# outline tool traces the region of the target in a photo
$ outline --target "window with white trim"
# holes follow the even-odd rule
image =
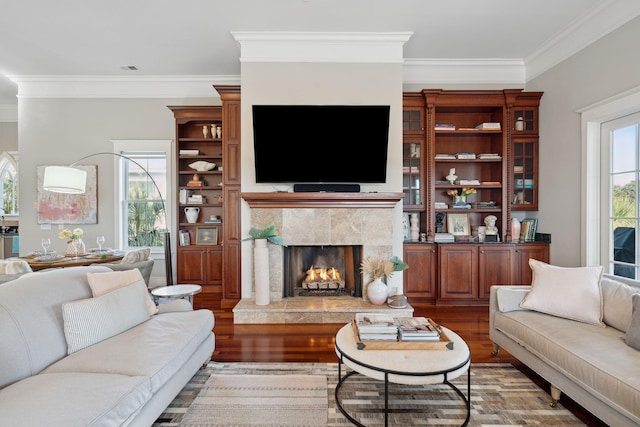
[[[640,178],[640,112],[603,123],[601,130],[601,177],[602,183],[601,192],[602,196],[601,213],[601,260],[607,271],[612,274],[635,279],[640,277],[640,255],[638,243],[640,227],[640,213],[638,207],[638,182]]]
[[[170,150],[171,146],[170,141],[145,141],[114,141],[114,153],[127,158],[118,157],[117,170],[116,194],[118,210],[116,214],[119,233],[119,239],[118,246],[125,250],[129,250],[141,247],[151,247],[152,253],[156,254],[155,258],[159,258],[163,252],[165,230],[169,232],[170,216],[166,202],[171,197],[170,184],[170,167],[171,157]]]
[[[0,202],[0,213],[3,215],[18,215],[18,183],[17,166],[15,158],[8,152],[2,152],[0,155]]]

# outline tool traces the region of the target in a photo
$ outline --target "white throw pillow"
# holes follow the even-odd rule
[[[98,297],[116,289],[130,285],[138,282],[142,282],[147,287],[141,272],[137,269],[128,270],[99,273],[87,273],[87,279],[93,295],[94,297]],[[158,309],[147,291],[146,304],[148,314],[151,316],[157,313]]]
[[[569,268],[554,266],[530,258],[529,263],[533,273],[532,289],[520,304],[520,307],[569,319],[604,327],[602,320],[603,315],[602,302],[602,296],[600,284],[604,268],[600,266],[592,267],[583,267]]]
[[[2,260],[0,263],[0,274],[5,274],[10,275],[15,274],[19,274],[33,272],[27,261],[23,260]]]
[[[625,335],[625,342],[630,346],[640,351],[640,294],[634,294],[632,298],[632,315],[630,323]]]
[[[64,324],[64,332],[67,343],[67,354],[70,354],[123,332],[149,319],[145,304],[147,289],[143,282],[120,288],[98,297],[64,303],[62,307],[62,312]]]
[[[140,261],[144,261],[148,259],[150,254],[150,248],[141,248],[143,249],[132,250],[126,253],[120,262],[123,264],[132,264]]]
[[[640,292],[640,288],[629,286],[620,281],[607,277],[603,277],[601,281],[601,286],[603,298],[603,320],[606,325],[611,326],[621,331],[626,331],[632,316],[632,296]]]
[[[519,306],[523,299],[530,291],[530,287],[522,288],[500,287],[497,291],[497,300],[498,308],[500,312],[507,312],[520,310],[521,311],[526,309]]]

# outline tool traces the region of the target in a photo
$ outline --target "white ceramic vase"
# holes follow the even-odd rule
[[[196,207],[188,207],[184,208],[185,215],[188,223],[196,223],[200,212],[200,208]]]
[[[256,239],[254,242],[254,283],[255,305],[268,305],[270,301],[269,264],[269,257],[267,243],[267,239]]]
[[[387,301],[388,295],[388,288],[384,283],[381,278],[377,278],[370,283],[367,288],[367,297],[371,304],[376,305],[383,305]]]
[[[78,251],[77,255],[82,255],[86,253],[86,247],[84,241],[80,238],[78,239],[74,239],[79,241]],[[75,256],[76,255],[75,250],[73,246],[73,240],[69,240],[67,245],[66,254]]]

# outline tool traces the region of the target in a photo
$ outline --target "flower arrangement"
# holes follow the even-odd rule
[[[461,190],[460,194],[459,194],[457,189],[452,189],[447,191],[448,195],[453,197],[460,196],[465,197],[469,195],[476,194],[477,192],[475,188],[466,188],[466,187]]]
[[[80,228],[76,228],[72,231],[66,228],[58,233],[58,237],[61,239],[66,239],[70,241],[73,240],[82,238],[84,231]]]
[[[365,274],[372,277],[374,280],[382,277],[391,278],[395,271],[401,271],[410,267],[395,255],[391,259],[387,260],[376,258],[368,257],[363,260],[361,264],[361,271]]]

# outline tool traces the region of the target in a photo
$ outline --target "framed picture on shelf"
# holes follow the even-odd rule
[[[211,226],[209,227],[198,227],[196,231],[196,245],[218,245],[218,226]]]
[[[526,218],[522,220],[521,227],[521,234],[520,240],[526,242],[532,242],[535,240],[535,236],[537,228],[537,218]]]
[[[189,246],[190,244],[190,236],[188,231],[186,230],[180,230],[179,235],[179,245],[182,246]]]
[[[470,229],[470,224],[469,217],[468,213],[449,213],[446,218],[447,220],[447,232],[455,236],[467,236],[471,234]]]

